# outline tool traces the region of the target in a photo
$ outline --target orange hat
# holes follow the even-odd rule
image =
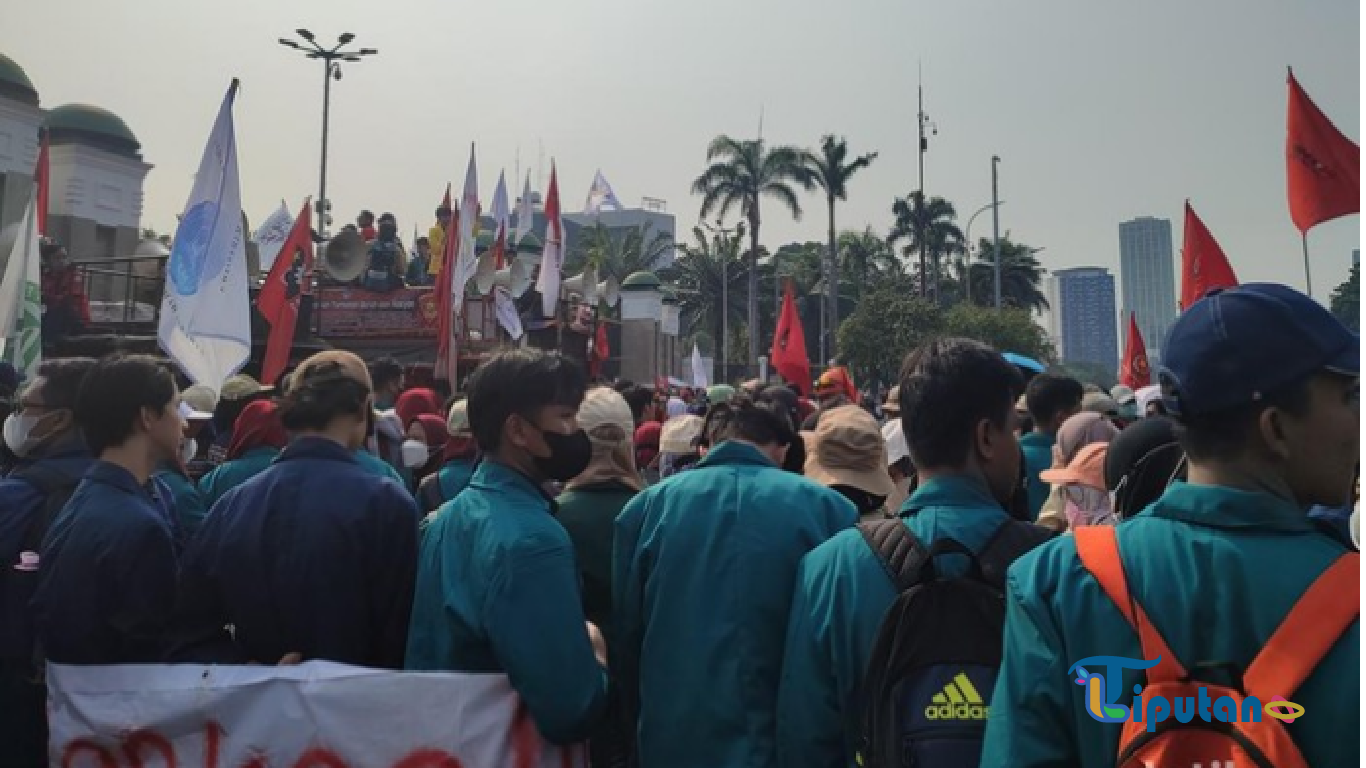
[[[1040,480],[1055,485],[1080,485],[1103,490],[1108,490],[1105,480],[1104,469],[1109,443],[1103,442],[1095,442],[1087,445],[1077,452],[1073,459],[1066,467],[1046,470],[1040,473]]]
[[[846,368],[840,366],[830,368],[821,375],[816,384],[815,390],[816,396],[822,396],[838,394],[845,394],[853,402],[858,402],[858,393]]]

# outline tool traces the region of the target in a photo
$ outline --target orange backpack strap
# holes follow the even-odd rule
[[[1097,581],[1138,635],[1144,657],[1148,659],[1161,657],[1159,663],[1147,673],[1150,684],[1160,681],[1179,680],[1187,676],[1185,671],[1143,609],[1130,595],[1117,543],[1115,526],[1083,526],[1074,530],[1078,555],[1083,566]]]
[[[1360,614],[1360,554],[1353,552],[1341,555],[1313,582],[1293,606],[1245,672],[1244,680],[1246,691],[1264,701],[1292,695]]]

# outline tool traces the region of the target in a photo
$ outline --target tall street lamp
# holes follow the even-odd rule
[[[743,238],[744,224],[739,222],[735,228],[725,228],[719,216],[714,226],[703,222],[703,227],[713,234],[713,243],[720,261],[722,297],[721,301],[722,327],[722,338],[720,342],[722,382],[728,381],[729,344],[728,323],[729,306],[728,301],[728,286],[727,263],[732,234]]]
[[[1000,160],[999,156],[993,155],[992,160],[992,191],[994,270],[994,306],[998,311],[1001,307],[1001,262],[999,226],[998,174],[997,170]]]
[[[315,206],[319,222],[318,231],[324,238],[329,221],[326,213],[331,208],[326,193],[330,101],[330,86],[332,80],[340,80],[342,76],[340,64],[344,62],[357,63],[364,57],[378,54],[377,49],[367,48],[342,50],[356,38],[354,34],[347,32],[340,35],[335,46],[326,48],[318,44],[313,33],[307,29],[300,28],[295,31],[301,42],[288,38],[281,38],[277,41],[283,46],[302,52],[306,57],[324,62],[324,84],[319,193]]]
[[[992,210],[997,206],[1002,205],[1006,202],[1002,200],[984,205],[976,211],[969,217],[965,232],[966,249],[965,258],[965,295],[967,302],[971,304],[971,268],[972,248],[973,242],[971,237],[972,225],[978,215],[988,210]]]

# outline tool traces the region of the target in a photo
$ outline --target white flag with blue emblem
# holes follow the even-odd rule
[[[41,359],[41,312],[39,236],[36,221],[36,191],[31,195],[22,220],[17,225],[18,229],[0,284],[0,357],[12,361],[14,368],[31,381],[36,375]]]
[[[250,356],[251,340],[246,255],[232,108],[238,84],[235,79],[223,100],[176,234],[167,267],[158,336],[159,344],[193,383],[220,390],[224,382],[243,367]]]
[[[599,168],[589,191],[584,211],[584,215],[593,215],[601,212],[604,207],[609,207],[613,210],[620,211],[624,208]]]

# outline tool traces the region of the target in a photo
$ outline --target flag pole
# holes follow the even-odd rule
[[[1306,284],[1306,294],[1312,298],[1312,286],[1310,272],[1309,253],[1307,243],[1307,232],[1302,232],[1302,244]]]

